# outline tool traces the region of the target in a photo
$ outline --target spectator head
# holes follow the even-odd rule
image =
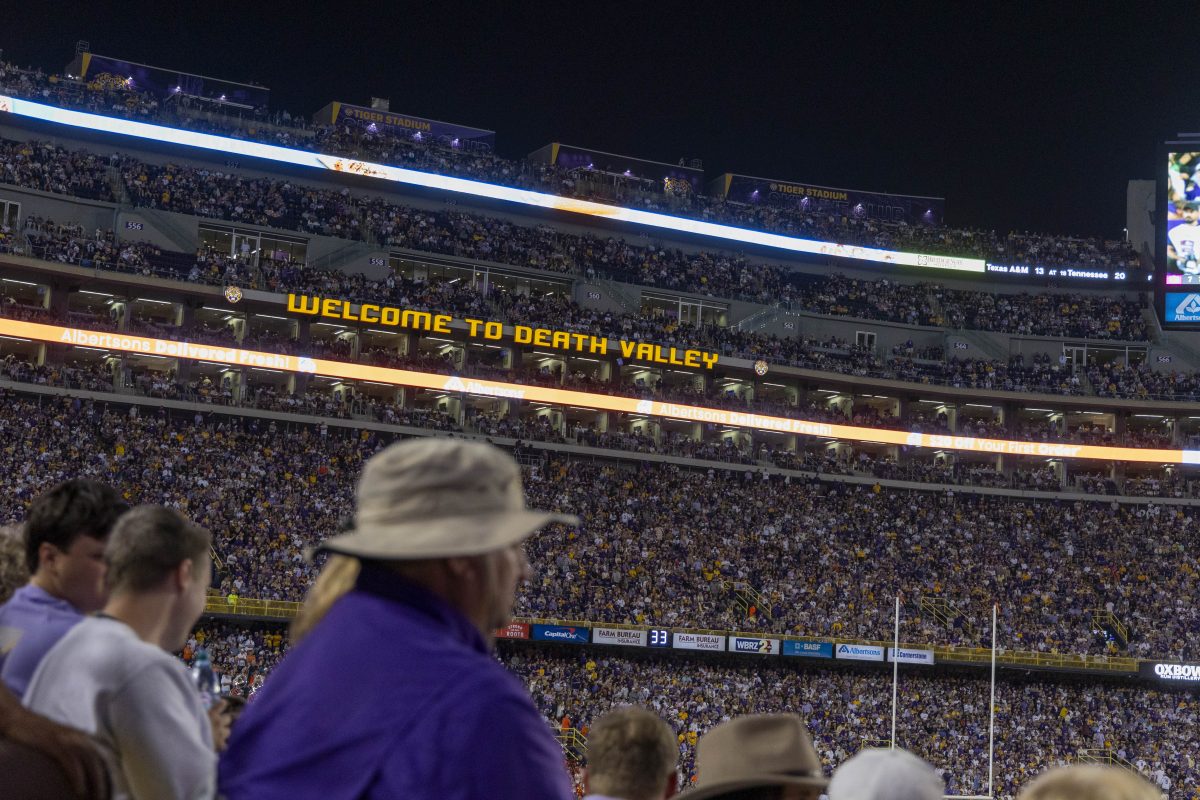
[[[723,800],[817,800],[829,784],[823,775],[819,756],[814,747],[809,733],[799,717],[791,714],[757,714],[737,717],[712,728],[699,739],[696,754],[697,783],[695,789],[687,795],[690,800],[707,800],[714,797]]]
[[[16,525],[0,526],[0,604],[5,603],[15,591],[27,582],[29,577],[24,551],[24,546],[20,527]]]
[[[836,769],[828,787],[829,800],[941,800],[945,793],[944,781],[928,763],[905,749],[872,749],[862,750]]]
[[[117,518],[129,508],[113,487],[93,480],[71,479],[57,485],[35,498],[29,508],[25,525],[25,559],[34,583],[50,594],[66,601],[84,614],[102,609],[106,600],[104,550],[105,542]]]
[[[671,728],[655,714],[643,708],[628,706],[611,711],[593,724],[588,734],[588,764],[584,778],[585,792],[623,800],[660,800],[676,795],[678,778],[676,768],[679,755],[679,745]]]
[[[1145,779],[1129,770],[1115,766],[1089,765],[1073,765],[1053,769],[1043,774],[1026,786],[1019,795],[1019,800],[1162,800],[1164,794]]]
[[[443,597],[468,617],[487,640],[511,619],[517,586],[531,577],[522,541],[547,523],[579,524],[577,517],[526,509],[519,468],[514,458],[489,444],[437,438],[423,438],[396,443],[376,454],[366,465],[358,487],[354,531],[327,540],[321,547],[331,552],[385,564],[387,568]]]
[[[142,505],[123,515],[115,526],[105,550],[111,596],[110,604],[119,603],[153,609],[160,621],[156,637],[164,650],[175,651],[182,649],[192,628],[203,611],[212,571],[210,554],[211,536],[208,531],[189,521],[175,510],[161,506]]]

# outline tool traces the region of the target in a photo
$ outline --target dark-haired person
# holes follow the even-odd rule
[[[82,800],[104,800],[109,797],[109,783],[103,760],[85,733],[48,721],[22,707],[18,698],[0,683],[0,775],[4,775],[5,797],[20,800],[73,797]],[[29,577],[20,525],[0,526],[0,602],[7,601],[13,593],[27,582]]]
[[[0,679],[20,699],[43,656],[84,616],[100,610],[106,602],[104,545],[117,518],[129,508],[114,488],[94,480],[74,479],[62,482],[38,496],[30,505],[24,528],[25,561],[31,577],[0,609]]]
[[[198,691],[182,661],[171,655],[183,648],[189,632],[202,614],[211,577],[210,534],[170,508],[142,505],[121,516],[105,549],[111,595],[102,612],[75,625],[44,658],[26,692],[25,706],[55,721],[81,729],[93,737],[108,761],[116,799],[161,800],[208,798],[215,794],[216,756],[213,730]]]

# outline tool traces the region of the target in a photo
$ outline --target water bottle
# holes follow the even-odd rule
[[[211,664],[207,651],[203,648],[199,648],[196,652],[191,672],[194,681],[201,695],[202,702],[205,708],[211,708],[220,698],[220,684],[218,676]]]

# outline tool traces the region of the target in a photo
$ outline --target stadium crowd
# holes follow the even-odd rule
[[[503,663],[526,683],[545,719],[556,728],[573,727],[586,737],[592,723],[609,709],[624,705],[646,706],[668,722],[676,734],[684,783],[694,782],[697,739],[713,726],[738,715],[760,713],[800,713],[814,736],[824,769],[830,772],[868,742],[887,744],[890,738],[890,676],[876,670],[824,669],[765,661],[752,656],[706,659],[681,655],[635,658],[603,649],[565,647],[537,648],[506,642],[499,651]],[[1107,750],[1131,764],[1172,798],[1200,780],[1192,753],[1198,742],[1192,732],[1200,704],[1192,695],[1103,682],[1002,675],[997,687],[995,774],[997,796],[1009,797],[1048,765],[1072,763],[1083,749]],[[988,682],[979,678],[949,675],[927,676],[906,672],[902,677],[897,725],[899,743],[931,762],[946,782],[946,794],[979,795],[987,791]],[[213,654],[214,665],[237,697],[267,677],[271,664],[287,651],[287,638],[280,625],[209,621],[193,635],[223,643]],[[1044,733],[1037,738],[1027,735],[1031,727]]]
[[[0,62],[0,90],[58,105],[104,114],[154,120],[164,124],[288,146],[570,196],[593,199],[801,237],[871,247],[986,258],[1000,263],[1135,270],[1139,260],[1128,243],[1025,232],[1001,234],[992,231],[887,223],[855,216],[853,212],[818,210],[801,201],[784,205],[739,203],[694,192],[676,181],[677,191],[628,173],[617,175],[498,157],[487,149],[412,131],[398,131],[345,118],[332,125],[312,125],[301,115],[278,111],[268,122],[260,109],[249,120],[188,113],[187,104],[172,96],[159,98],[122,81],[96,79],[88,83]]]
[[[1080,504],[941,492],[917,492],[652,465],[555,460],[535,455],[525,479],[531,503],[564,508],[585,518],[582,530],[548,532],[528,545],[540,575],[519,598],[518,611],[526,616],[764,631],[868,639],[888,638],[894,594],[943,598],[959,607],[963,619],[952,629],[919,612],[910,617],[914,640],[980,645],[993,598],[1002,599],[1000,642],[1009,649],[1105,654],[1109,646],[1095,636],[1090,613],[1107,607],[1130,628],[1132,654],[1193,658],[1200,622],[1193,596],[1197,561],[1180,543],[1192,536],[1193,516],[1179,507]],[[219,588],[246,597],[298,600],[316,568],[303,559],[304,548],[339,528],[360,463],[391,437],[374,432],[223,416],[147,414],[72,398],[29,398],[6,392],[3,422],[5,495],[0,521],[20,519],[20,509],[39,488],[74,471],[112,481],[134,501],[153,499],[168,503],[213,526],[216,550],[224,563]],[[767,604],[746,615],[731,599],[732,583],[747,583],[763,595]],[[955,570],[947,570],[941,555],[951,546],[958,555]],[[239,471],[226,470],[235,452]]]
[[[694,780],[695,743],[704,732],[728,718],[751,713],[798,712],[810,727],[826,770],[834,769],[868,742],[887,744],[890,738],[891,697],[890,676],[878,671],[799,669],[793,666],[753,663],[673,658],[646,659],[623,657],[604,650],[536,649],[509,645],[504,651],[505,662],[527,682],[545,717],[556,723],[565,717],[582,730],[611,707],[627,704],[649,707],[673,725],[678,737],[684,775]],[[1192,754],[1197,741],[1191,732],[1178,739],[1171,735],[1176,726],[1194,720],[1200,708],[1193,696],[1123,686],[1006,678],[997,685],[995,785],[997,796],[1010,796],[1047,765],[1074,761],[1082,748],[1111,748],[1164,789],[1194,787],[1199,776]],[[901,678],[897,726],[898,743],[930,761],[946,781],[946,794],[979,795],[987,793],[988,681],[950,676],[925,677],[906,672]]]
[[[549,727],[601,738],[618,704],[648,707],[685,786],[711,787],[715,752],[761,724],[798,734],[788,769],[773,740],[769,786],[803,786],[805,798],[827,789],[832,800],[865,778],[846,764],[866,744],[886,744],[889,699],[882,673],[863,665],[832,669],[747,656],[698,657],[505,644],[491,653],[491,630],[518,616],[873,640],[891,636],[893,598],[903,597],[905,641],[1056,653],[1196,660],[1200,626],[1191,507],[888,488],[878,484],[562,454],[521,440],[557,441],[844,475],[1056,490],[1064,479],[1040,459],[1011,459],[1007,476],[980,464],[914,454],[898,461],[867,445],[780,451],[761,441],[619,431],[473,409],[458,416],[397,402],[394,394],[335,394],[301,382],[295,394],[266,379],[154,371],[129,361],[63,360],[61,347],[42,365],[8,351],[0,377],[29,384],[209,402],[212,414],[0,388],[0,544],[5,560],[23,547],[28,584],[6,562],[0,610],[0,756],[7,787],[66,797],[69,792],[25,777],[39,771],[97,798],[210,797],[295,797],[369,780],[358,796],[566,796],[571,785]],[[556,233],[454,212],[430,214],[343,192],[0,139],[0,182],[245,222],[771,302],[822,313],[1028,334],[1143,341],[1149,333],[1136,302],[1071,294],[999,295],[840,278],[810,280],[735,258]],[[318,126],[256,108],[245,121],[196,111],[200,97],[154,95],[115,75],[84,82],[0,64],[0,90],[68,106],[601,199],[804,236],[1056,264],[1129,268],[1137,258],[1121,243],[889,224],[824,211],[739,204],[584,171],[505,161],[486,149],[348,124]],[[1007,675],[999,684],[995,796],[1040,800],[1033,777],[1094,747],[1130,767],[1100,776],[1136,791],[1196,795],[1196,696],[1119,682]],[[577,330],[779,355],[794,364],[835,363],[860,375],[876,369],[988,388],[1053,387],[1064,395],[1088,391],[1080,376],[1046,360],[948,361],[937,348],[897,347],[888,361],[844,342],[779,339],[630,315],[602,315],[568,302],[390,276],[381,284],[399,303],[573,326]],[[218,324],[182,329],[151,313],[57,312],[0,296],[0,315],[430,370],[794,415],[794,404],[737,390],[640,379],[600,382],[595,374],[425,353],[407,355],[338,338],[295,341],[269,329],[236,334]],[[350,295],[379,288],[363,278],[311,273],[285,256],[252,262],[210,250],[182,255],[69,223],[31,218],[20,233],[0,229],[0,250],[143,275]],[[931,677],[905,669],[899,729],[928,795],[986,792],[988,684],[962,670]],[[898,430],[950,434],[948,415],[809,404],[802,417]],[[1086,381],[1111,396],[1189,395],[1191,379],[1119,364],[1092,367]],[[298,600],[308,595],[292,633],[309,641],[293,650],[280,624],[198,621],[207,603],[236,613],[243,599]],[[1103,425],[1022,422],[1031,438],[1164,447],[1172,437],[1151,428],[1117,434]],[[1124,482],[1130,494],[1180,496],[1192,489],[1184,473],[1144,469]],[[449,433],[417,437],[342,424],[363,417]],[[988,416],[962,417],[953,432],[998,437],[1010,429]],[[461,431],[517,438],[514,456],[460,439]],[[575,793],[601,791],[600,741],[588,773],[575,772]],[[1089,493],[1114,491],[1116,478],[1072,469],[1070,476]],[[259,418],[220,405],[325,416],[325,422]],[[757,751],[733,746],[726,769],[747,771]],[[322,719],[321,738],[290,719]]]
[[[444,431],[463,431],[522,440],[569,444],[839,475],[857,475],[896,480],[1016,488],[1055,492],[1074,489],[1051,471],[1038,469],[1038,480],[1029,480],[1026,467],[1019,465],[1007,476],[994,465],[944,460],[926,461],[908,455],[901,461],[859,448],[828,450],[808,442],[794,452],[761,435],[755,439],[720,437],[715,427],[707,425],[700,438],[664,427],[656,438],[647,428],[601,430],[595,421],[553,422],[547,415],[505,415],[466,405],[460,417],[431,407],[407,405],[393,394],[378,396],[363,392],[335,393],[328,388],[308,388],[292,393],[282,384],[259,381],[249,372],[244,386],[236,386],[230,375],[167,371],[125,365],[115,375],[111,364],[102,361],[73,359],[39,365],[12,352],[0,359],[0,377],[16,382],[100,392],[133,393],[147,397],[311,415],[346,420],[356,419]],[[379,365],[552,386],[564,385],[581,389],[742,410],[749,405],[743,394],[730,390],[627,383],[617,386],[547,368],[500,369],[468,364],[460,368],[439,356],[402,357],[389,352],[364,352],[362,359]],[[1096,423],[1076,426],[1023,423],[1012,431],[995,421],[962,418],[957,435],[1134,447],[1172,447],[1171,435],[1157,431],[1131,429],[1119,435]],[[755,411],[809,420],[907,431],[950,434],[944,414],[931,419],[917,411],[903,418],[862,406],[847,412],[813,403],[802,407],[779,402],[754,402]],[[1171,481],[1137,483],[1139,495],[1171,497],[1194,496],[1200,485],[1176,476]],[[1098,493],[1120,493],[1118,486],[1097,488]]]
[[[509,291],[502,286],[477,287],[450,280],[413,280],[396,274],[375,282],[363,276],[305,269],[299,264],[265,262],[252,270],[242,259],[202,249],[185,276],[188,281],[252,287],[268,284],[273,291],[290,291],[348,298],[383,298],[402,307],[453,312],[462,315],[488,315],[518,324],[550,323],[574,332],[714,350],[728,356],[767,360],[771,363],[851,374],[980,389],[1065,394],[1088,394],[1093,386],[1097,394],[1119,397],[1194,400],[1197,382],[1193,373],[1153,371],[1147,364],[1127,367],[1112,362],[1089,368],[1086,384],[1076,371],[1036,354],[1028,365],[1021,354],[1006,360],[944,358],[944,353],[902,344],[887,358],[837,338],[776,337],[713,324],[691,325],[662,314],[643,315],[588,309],[560,295],[533,296]],[[48,260],[147,275],[163,274],[180,279],[179,263],[188,257],[141,243],[119,243],[110,230],[86,231],[80,226],[30,216],[24,230],[26,246],[14,236],[7,246],[0,241],[0,250],[16,248]],[[855,293],[887,291],[887,280],[874,285],[860,284]],[[1097,311],[1092,305],[1061,312],[1086,318]],[[845,280],[831,275],[830,284]],[[172,339],[180,332],[164,331]]]
[[[863,281],[836,276],[810,277],[716,252],[690,253],[657,245],[635,245],[620,239],[562,233],[546,226],[532,227],[455,211],[422,211],[370,197],[265,178],[249,178],[217,170],[172,165],[158,166],[115,155],[105,159],[45,143],[0,140],[0,181],[69,194],[80,181],[106,199],[118,199],[111,189],[103,190],[115,169],[130,200],[136,205],[231,221],[301,230],[305,232],[556,271],[605,276],[642,285],[746,300],[813,312],[917,324],[964,327],[996,332],[1143,341],[1148,335],[1140,306],[1135,301],[1074,293],[994,294],[883,280]],[[270,268],[256,285],[273,290],[282,289]],[[236,278],[202,259],[200,272]]]

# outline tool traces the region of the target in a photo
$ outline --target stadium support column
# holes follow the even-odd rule
[[[52,281],[45,302],[45,306],[56,318],[67,319],[69,311],[69,287],[57,281]],[[52,343],[41,346],[39,354],[39,364],[58,364],[64,361],[66,346],[61,344]]]
[[[958,407],[955,405],[947,403],[944,408],[944,413],[946,414],[947,424],[951,432],[956,433],[959,431],[957,420],[957,415]]]
[[[237,369],[229,368],[222,372],[220,378],[222,391],[228,390],[231,398],[235,404],[239,404],[243,401],[246,390],[247,382],[247,372],[245,368]]]
[[[1116,411],[1113,415],[1113,429],[1118,440],[1123,439],[1129,428],[1129,411]],[[1111,466],[1111,472],[1110,477],[1119,489],[1123,490],[1126,468],[1124,462],[1116,462],[1114,461]]]
[[[196,307],[193,302],[189,301],[182,302],[173,304],[172,310],[175,324],[186,334],[190,332],[195,322],[195,313]]]
[[[311,376],[307,373],[293,373],[289,376],[288,387],[293,395],[299,396],[306,393]],[[302,351],[311,341],[311,322],[306,319],[299,319],[295,321],[294,333],[297,341],[301,346]]]
[[[186,340],[193,331],[195,324],[195,314],[196,306],[190,301],[184,301],[173,305],[172,309],[174,322]],[[175,359],[175,366],[176,378],[180,381],[186,381],[190,378],[192,369],[192,362],[185,359]]]
[[[1013,459],[1005,454],[999,454],[997,457],[997,470],[1006,480],[1007,484],[1011,485],[1012,474],[1014,470]]]
[[[44,295],[43,306],[57,318],[66,318],[69,310],[69,289],[58,281],[52,281]]]

